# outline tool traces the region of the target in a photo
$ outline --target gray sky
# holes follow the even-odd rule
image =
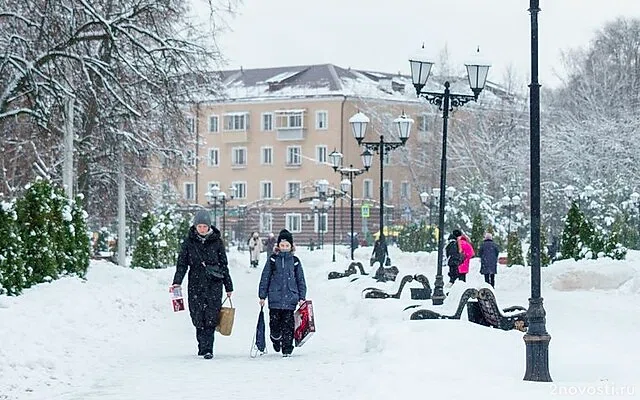
[[[409,73],[408,57],[424,42],[426,49],[436,56],[446,45],[452,67],[459,68],[478,45],[493,66],[489,74],[489,80],[502,82],[508,66],[512,66],[521,82],[528,83],[530,67],[530,16],[527,12],[530,0],[244,0],[239,15],[228,22],[233,31],[224,33],[219,42],[231,68],[243,67],[248,68],[323,63],[331,63],[344,67],[383,71]],[[543,86],[552,87],[560,83],[556,75],[561,72],[560,51],[588,44],[594,33],[605,23],[619,16],[640,17],[640,0],[541,0],[539,17],[540,39],[540,81]]]

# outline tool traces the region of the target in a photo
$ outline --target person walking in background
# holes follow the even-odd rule
[[[458,268],[458,278],[462,281],[466,282],[466,276],[469,271],[470,261],[475,255],[475,252],[469,238],[466,235],[462,234],[458,237],[459,247],[464,257],[462,262]]]
[[[275,352],[282,351],[283,357],[289,357],[293,351],[294,327],[294,309],[305,301],[307,289],[301,262],[297,256],[293,255],[295,251],[292,234],[288,230],[284,229],[278,234],[276,251],[267,261],[262,272],[258,291],[259,303],[262,307],[268,299],[269,313],[270,338]]]
[[[481,259],[481,264],[480,273],[484,275],[485,282],[489,284],[493,287],[495,287],[495,275],[497,272],[497,265],[499,253],[499,247],[493,242],[491,233],[487,232],[484,236],[484,240],[479,250],[479,255]]]
[[[187,235],[182,244],[177,263],[172,286],[180,288],[185,275],[188,270],[188,303],[191,320],[196,329],[196,337],[198,344],[198,355],[208,359],[213,358],[214,334],[222,301],[222,290],[224,285],[227,297],[231,297],[233,290],[233,283],[229,272],[227,258],[224,245],[219,230],[212,225],[209,211],[203,210],[197,212]]]
[[[374,246],[371,257],[370,262],[370,266],[374,266],[375,262],[379,262],[379,267],[384,267],[386,260],[388,256],[388,251],[387,244],[385,238],[382,233],[379,238],[374,242]]]
[[[257,268],[259,261],[260,254],[263,250],[263,246],[262,241],[259,236],[258,232],[253,232],[249,239],[248,243],[250,254],[250,263],[252,268]]]
[[[448,242],[445,248],[445,252],[449,271],[448,275],[450,279],[446,287],[451,287],[459,277],[458,269],[460,265],[464,260],[464,256],[460,248],[459,244],[458,239],[462,234],[459,229],[454,229],[448,238]]]
[[[270,232],[265,242],[265,247],[267,255],[267,258],[271,257],[274,251],[274,249],[276,245],[276,240],[275,236],[273,232]]]

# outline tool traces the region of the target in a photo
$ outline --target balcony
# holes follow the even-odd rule
[[[245,130],[239,130],[237,131],[222,131],[221,138],[223,143],[248,143],[248,132]]]
[[[306,135],[306,128],[277,128],[277,132],[276,136],[277,140],[282,141],[295,141],[304,140]]]

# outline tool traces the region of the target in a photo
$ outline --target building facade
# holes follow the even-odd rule
[[[427,106],[417,99],[410,78],[406,76],[345,69],[331,64],[227,71],[220,72],[225,96],[192,104],[187,113],[187,125],[194,138],[194,146],[185,150],[185,157],[190,169],[189,173],[172,183],[179,193],[183,204],[198,204],[210,208],[213,204],[207,194],[215,185],[227,195],[224,220],[227,237],[245,238],[254,230],[264,235],[285,228],[294,233],[297,243],[319,242],[332,243],[335,225],[337,243],[347,243],[350,229],[350,200],[348,195],[337,199],[329,210],[313,210],[308,201],[315,196],[315,182],[325,178],[330,184],[328,196],[335,190],[339,190],[342,177],[332,169],[329,154],[335,150],[344,154],[343,167],[362,168],[361,149],[352,135],[349,119],[360,110],[371,119],[364,141],[378,141],[381,134],[388,140],[399,140],[392,121],[404,112],[414,120],[410,138],[405,146],[395,150],[384,158],[384,181],[380,183],[380,157],[376,154],[370,170],[354,179],[355,231],[362,238],[379,230],[379,187],[383,187],[386,225],[397,225],[423,216],[425,211],[420,203],[419,193],[439,184],[439,159],[425,155],[425,160],[417,161],[425,146],[433,150],[440,146],[440,120],[438,110]],[[221,207],[216,205],[217,226],[222,224]],[[362,213],[363,204],[369,212]]]

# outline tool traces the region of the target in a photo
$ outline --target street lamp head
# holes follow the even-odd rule
[[[501,202],[503,206],[509,206],[511,203],[511,201],[510,197],[505,195],[505,196],[502,197]]]
[[[220,192],[220,189],[218,185],[216,183],[210,190],[211,195],[213,199],[216,199],[218,196]]]
[[[408,117],[404,112],[398,117],[394,120],[394,124],[396,125],[400,139],[403,144],[407,141],[410,135],[411,131],[411,127],[414,121],[414,120]]]
[[[322,195],[326,194],[329,186],[329,182],[325,179],[322,179],[317,182],[317,184],[318,192]]]
[[[511,203],[515,206],[519,205],[521,202],[521,197],[517,195],[514,195],[511,199]]]
[[[412,56],[409,59],[413,84],[416,90],[418,97],[426,84],[430,74],[431,69],[434,63],[426,53],[424,45]]]
[[[360,112],[352,116],[349,120],[352,129],[352,133],[354,137],[360,145],[366,134],[367,125],[371,120],[364,114]]]
[[[437,188],[432,188],[432,193],[434,197],[434,198],[439,199],[440,195],[440,189],[436,187]]]
[[[452,186],[448,186],[446,190],[446,194],[448,199],[452,199],[455,194],[456,189]]]
[[[332,198],[330,198],[326,200],[323,205],[323,209],[329,209],[331,208],[333,203]]]
[[[227,196],[225,192],[219,192],[218,196],[220,199],[220,200],[224,202],[226,200],[226,196]]]
[[[426,205],[427,201],[428,201],[429,195],[427,192],[421,192],[420,195],[421,203],[424,205]]]
[[[351,184],[351,181],[350,180],[345,178],[341,181],[340,185],[343,192],[347,192],[350,188]]]
[[[368,149],[365,149],[363,153],[361,155],[362,160],[365,170],[367,170],[368,171],[372,164],[373,157],[373,153]]]
[[[234,199],[237,193],[237,190],[235,186],[234,185],[230,185],[228,189],[230,193],[230,198],[233,199]]]
[[[640,194],[636,192],[633,192],[630,196],[631,201],[636,205],[637,205],[639,200],[640,200]]]
[[[491,64],[485,60],[481,58],[479,46],[472,59],[465,64],[467,70],[470,87],[473,92],[476,99],[485,86],[488,73]]]
[[[310,209],[315,211],[315,209],[316,205],[315,205],[313,200],[311,201],[309,201],[309,207]]]
[[[331,161],[332,166],[335,172],[339,168],[342,162],[343,156],[343,154],[339,152],[334,148],[333,152],[329,154],[329,157]]]

